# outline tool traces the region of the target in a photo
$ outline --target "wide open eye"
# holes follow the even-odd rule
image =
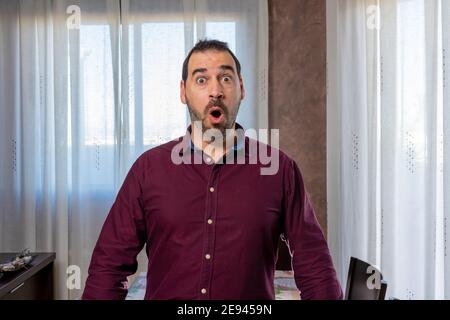
[[[229,76],[225,76],[221,79],[226,83],[228,83],[232,81],[232,78]]]
[[[196,83],[202,85],[206,83],[206,78],[204,77],[200,77],[196,79]]]

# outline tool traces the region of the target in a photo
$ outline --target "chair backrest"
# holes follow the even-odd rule
[[[387,287],[387,283],[383,279],[381,272],[370,264],[354,257],[351,257],[350,262],[347,283],[345,298],[347,300],[384,300]],[[378,277],[379,274],[379,279],[369,277]],[[380,286],[377,285],[378,279]]]

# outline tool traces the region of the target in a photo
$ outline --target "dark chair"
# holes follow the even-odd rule
[[[381,272],[368,263],[351,256],[345,296],[345,300],[384,300],[386,295],[387,283],[383,279]],[[375,273],[379,273],[380,286],[377,288],[376,284],[374,288],[370,288],[367,283],[372,284],[371,278],[369,281],[369,277],[374,277],[379,276]]]

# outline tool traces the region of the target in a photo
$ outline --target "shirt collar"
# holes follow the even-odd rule
[[[248,156],[248,148],[245,148],[245,144],[246,140],[244,129],[239,123],[235,123],[235,128],[236,136],[234,140],[233,149],[234,152],[238,152],[245,151],[245,155]],[[193,143],[191,135],[192,133],[192,125],[189,125],[183,138],[183,146],[180,151],[180,156],[187,152],[202,152],[202,150],[200,149]]]

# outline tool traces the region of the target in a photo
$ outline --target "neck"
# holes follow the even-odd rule
[[[234,145],[234,140],[236,136],[235,128],[235,124],[233,124],[232,128],[224,130],[211,130],[204,132],[200,121],[200,125],[197,125],[198,122],[192,122],[191,125],[192,132],[191,133],[191,138],[194,145],[199,149],[209,156],[216,162],[226,154]]]

